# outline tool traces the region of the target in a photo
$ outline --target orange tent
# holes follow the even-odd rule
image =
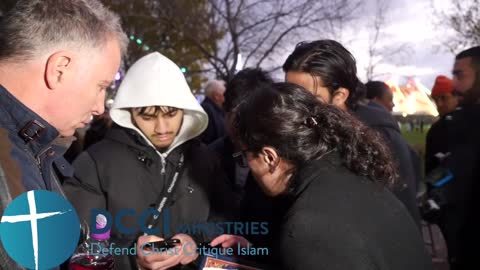
[[[436,107],[434,103],[429,96],[430,91],[417,80],[415,79],[409,79],[405,86],[399,86],[392,78],[384,82],[392,89],[393,95],[393,101],[395,105],[393,109],[393,114],[399,114],[404,116],[411,115],[426,115],[437,116],[438,114]]]

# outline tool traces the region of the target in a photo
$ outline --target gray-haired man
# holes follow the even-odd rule
[[[2,16],[0,26],[0,164],[5,177],[0,173],[1,194],[0,215],[11,200],[25,191],[43,189],[62,193],[61,188],[57,181],[58,173],[68,173],[68,166],[62,157],[64,149],[55,143],[59,136],[65,137],[73,135],[75,129],[83,127],[88,123],[92,115],[98,115],[104,112],[104,101],[106,89],[112,82],[121,62],[121,55],[125,51],[128,40],[120,25],[120,19],[96,0],[18,0],[14,8]],[[0,269],[17,269],[4,254],[0,254]]]

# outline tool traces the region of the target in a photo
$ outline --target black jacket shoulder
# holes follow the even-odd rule
[[[425,249],[421,236],[413,220],[405,209],[387,189],[365,178],[352,173],[342,165],[339,157],[331,156],[321,160],[312,161],[298,173],[296,179],[297,185],[292,204],[285,217],[279,245],[280,251],[279,258],[282,262],[284,269],[327,269],[348,270],[352,269],[425,270],[432,269],[431,260]]]

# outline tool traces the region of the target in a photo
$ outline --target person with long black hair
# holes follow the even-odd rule
[[[416,169],[420,164],[416,161],[416,155],[402,136],[397,123],[389,111],[375,104],[369,104],[365,100],[365,87],[357,77],[356,61],[353,55],[337,41],[324,39],[308,42],[300,42],[286,60],[283,66],[286,81],[300,85],[315,95],[320,101],[331,104],[351,113],[369,127],[379,132],[385,140],[394,157],[394,161],[399,170],[399,175],[397,183],[392,190],[399,200],[405,205],[420,229],[421,220],[416,200],[417,186],[420,179]]]
[[[383,139],[347,112],[335,106],[320,102],[316,97],[300,86],[288,83],[278,83],[265,86],[262,90],[254,93],[238,109],[235,122],[237,141],[241,147],[253,175],[266,194],[275,197],[283,197],[285,202],[280,205],[283,209],[280,230],[272,237],[276,243],[274,253],[282,269],[316,269],[357,270],[368,269],[409,270],[432,269],[432,264],[414,221],[405,208],[387,188],[396,178],[396,170]],[[212,245],[228,246],[235,241],[242,243],[237,236],[223,236],[213,241]]]

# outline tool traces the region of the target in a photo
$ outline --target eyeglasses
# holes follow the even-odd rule
[[[247,149],[245,150],[243,150],[236,152],[233,154],[232,155],[233,158],[238,165],[244,168],[248,167],[248,161],[246,157],[246,152],[249,150]]]

